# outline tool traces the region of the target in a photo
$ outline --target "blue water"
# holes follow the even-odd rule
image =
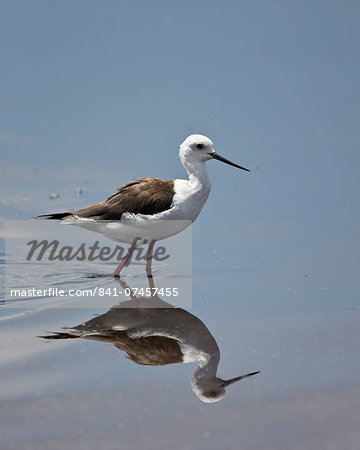
[[[9,2],[2,6],[0,29],[5,45],[1,75],[2,84],[0,143],[0,236],[5,220],[27,220],[39,214],[76,209],[104,199],[122,184],[140,177],[182,178],[186,175],[177,157],[179,143],[190,133],[208,134],[219,154],[252,170],[250,174],[214,161],[207,162],[213,191],[192,229],[192,306],[184,308],[203,322],[221,350],[217,376],[226,379],[254,371],[262,372],[229,387],[222,401],[212,404],[200,402],[189,384],[198,364],[172,364],[159,367],[136,365],[111,343],[80,339],[50,341],[38,337],[81,324],[108,311],[118,301],[109,298],[89,303],[87,298],[70,307],[62,299],[49,297],[10,300],[2,287],[62,286],[68,288],[115,287],[112,263],[87,262],[65,267],[21,263],[0,238],[0,368],[1,372],[0,445],[3,450],[132,449],[357,450],[359,441],[360,399],[359,256],[360,252],[359,137],[357,120],[359,113],[358,4],[323,1],[315,3],[186,1],[173,6],[165,2],[77,2],[68,5],[39,2]],[[147,281],[143,265],[134,265],[124,271],[124,279],[131,288]],[[172,267],[154,264],[155,284],[177,271]]]
[[[262,225],[248,217],[236,221],[240,211],[231,209],[209,222],[205,218],[222,205],[210,196],[204,215],[193,226],[192,314],[202,320],[217,342],[222,354],[217,375],[225,379],[260,369],[260,374],[230,387],[224,399],[217,404],[202,404],[191,390],[190,382],[196,363],[158,367],[140,366],[124,358],[124,354],[110,344],[80,339],[48,342],[36,337],[79,324],[105,312],[118,301],[99,298],[87,308],[88,299],[82,299],[80,307],[68,306],[59,298],[26,298],[13,302],[3,297],[1,309],[2,424],[4,429],[2,440],[9,443],[16,433],[16,448],[46,448],[56,439],[55,448],[77,445],[81,442],[92,448],[93,443],[106,442],[105,448],[115,448],[121,435],[122,448],[236,448],[238,438],[244,441],[245,448],[289,448],[303,440],[303,434],[298,431],[299,423],[309,435],[306,446],[322,432],[333,436],[330,425],[336,421],[337,427],[351,429],[359,410],[354,398],[359,394],[358,372],[359,304],[355,289],[357,282],[358,237],[341,234],[335,239],[327,233],[320,237],[293,223],[277,221],[277,226]],[[13,286],[111,287],[117,282],[111,277],[112,263],[81,262],[61,270],[49,264],[18,266],[8,254],[6,281]],[[62,200],[49,200],[40,180],[32,196],[42,198],[41,212],[62,209]],[[101,184],[88,184],[89,190],[99,191],[92,195],[85,190],[82,198],[67,196],[70,206],[97,201],[103,194]],[[40,207],[25,198],[14,215],[11,207],[5,206],[4,211],[9,218],[35,215]],[[130,286],[146,281],[143,264],[125,268],[124,279]],[[158,263],[154,263],[155,282],[160,281],[165,269]],[[109,272],[109,277],[91,278],[88,274]],[[221,191],[228,186],[215,184],[215,189]],[[181,446],[177,441],[184,432]]]

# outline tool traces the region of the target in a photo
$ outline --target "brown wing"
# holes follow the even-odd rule
[[[116,347],[127,353],[127,358],[138,364],[155,366],[159,366],[183,362],[183,354],[180,349],[178,341],[167,337],[155,336],[149,336],[147,337],[143,337],[136,339],[131,339],[131,338],[119,340],[114,343]]]
[[[157,336],[149,336],[137,338],[130,338],[127,331],[119,331],[109,330],[96,334],[92,334],[81,336],[86,339],[95,340],[106,342],[110,342],[127,354],[127,358],[138,364],[145,365],[159,366],[183,362],[183,354],[181,351],[178,341],[169,337]]]
[[[183,356],[178,341],[171,338],[160,336],[151,336],[136,338],[130,338],[126,331],[103,330],[97,334],[93,333],[76,335],[66,332],[55,333],[54,335],[42,336],[38,336],[47,339],[61,339],[80,338],[111,343],[127,354],[127,358],[138,364],[145,365],[159,366],[183,362]]]
[[[86,218],[91,218],[101,220],[120,220],[124,213],[143,214],[147,215],[160,213],[170,208],[171,206],[174,194],[174,184],[173,180],[163,180],[155,178],[142,178],[132,182],[128,183],[118,188],[116,192],[104,201],[98,203],[76,211],[71,212],[71,214]]]

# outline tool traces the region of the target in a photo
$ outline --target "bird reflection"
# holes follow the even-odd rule
[[[178,363],[198,362],[198,367],[194,373],[191,381],[192,389],[201,401],[209,403],[221,400],[225,395],[228,386],[242,379],[260,373],[254,372],[226,380],[217,377],[217,370],[220,358],[219,348],[213,336],[203,322],[195,316],[183,309],[175,307],[164,301],[157,294],[150,297],[136,297],[126,283],[122,280],[118,280],[122,287],[130,290],[131,300],[125,301],[113,307],[109,311],[86,322],[70,328],[64,328],[65,331],[39,337],[47,339],[67,339],[78,338],[101,341],[114,344],[117,348],[125,352],[128,359],[138,364],[156,366]],[[155,287],[151,275],[148,279],[150,287]]]

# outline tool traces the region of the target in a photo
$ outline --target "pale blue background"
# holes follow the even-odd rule
[[[18,448],[46,448],[56,434],[49,422],[38,430],[38,438],[29,439],[37,422],[27,422],[21,415],[25,397],[28,411],[42,411],[37,396],[54,396],[58,409],[45,402],[44,413],[62,423],[68,437],[58,437],[56,449],[74,447],[78,439],[96,447],[117,448],[120,435],[126,448],[237,448],[240,441],[246,449],[358,449],[359,412],[359,236],[360,96],[359,23],[360,3],[356,1],[96,1],[2,1],[0,5],[1,69],[0,73],[1,217],[23,219],[42,213],[78,207],[101,200],[123,183],[142,176],[181,177],[185,175],[177,156],[178,146],[187,135],[195,132],[210,136],[218,153],[252,170],[249,174],[211,160],[208,164],[214,190],[193,228],[193,313],[206,323],[222,350],[221,376],[234,376],[243,372],[262,369],[262,374],[233,388],[222,402],[212,406],[200,404],[180,374],[193,373],[186,365],[145,371],[124,360],[120,371],[114,370],[120,355],[103,355],[101,344],[86,342],[52,346],[43,359],[28,357],[27,378],[14,381],[24,360],[19,337],[19,359],[6,365],[10,390],[8,408],[21,422],[7,418],[7,445],[21,425],[23,432]],[[54,330],[89,319],[38,314],[25,323],[26,341],[41,351],[50,348],[35,338],[40,328]],[[71,409],[77,417],[86,403],[100,407],[88,420],[61,422],[62,412]],[[108,400],[125,386],[122,401],[129,413]],[[8,340],[25,322],[6,321]],[[40,387],[31,392],[40,367],[48,367]],[[77,391],[78,402],[65,403],[69,391]],[[62,384],[56,379],[57,373],[67,374]],[[99,357],[107,373],[99,375]],[[144,438],[133,430],[143,429],[148,425]],[[51,192],[61,195],[56,201],[48,199]],[[7,346],[7,358],[16,350]],[[167,419],[167,428],[158,428]],[[73,362],[75,372],[67,371]]]

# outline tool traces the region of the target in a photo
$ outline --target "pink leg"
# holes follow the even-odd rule
[[[151,264],[152,264],[153,249],[155,242],[155,240],[152,240],[149,245],[148,249],[147,258],[146,268],[146,272],[149,278],[151,277],[152,278]]]
[[[118,277],[121,271],[124,267],[134,251],[136,247],[136,242],[134,241],[130,248],[128,252],[114,271],[113,276]]]
[[[118,277],[117,276],[116,282],[120,283],[120,284],[124,290],[127,289],[129,290],[129,294],[132,301],[134,301],[135,304],[138,308],[140,305],[140,303],[138,299],[133,292],[131,288],[129,288],[129,287],[126,282],[125,282]]]
[[[147,273],[149,286],[151,290],[151,296],[154,296],[155,286],[151,272],[150,271],[150,275],[148,272],[148,275]]]

